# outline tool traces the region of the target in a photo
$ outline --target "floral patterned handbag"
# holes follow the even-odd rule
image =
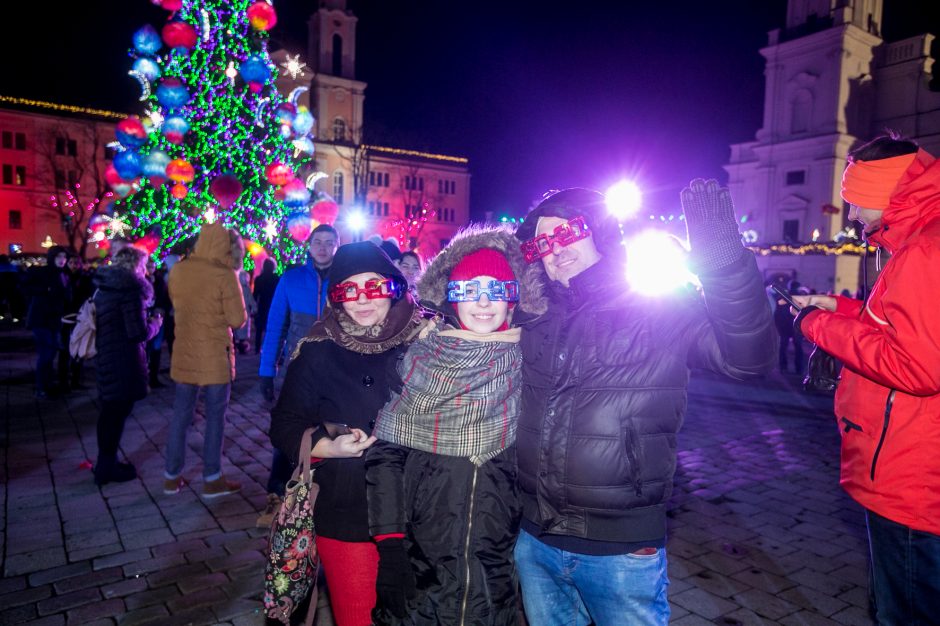
[[[309,596],[310,604],[305,623],[311,625],[317,602],[317,579],[319,559],[315,543],[315,532],[313,520],[313,509],[319,488],[313,481],[313,470],[311,466],[311,438],[315,429],[306,429],[303,435],[299,463],[286,487],[285,495],[280,508],[273,521],[269,537],[269,552],[265,572],[263,603],[266,615],[289,625],[291,616],[299,605]]]

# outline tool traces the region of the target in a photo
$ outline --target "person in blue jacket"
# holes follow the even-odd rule
[[[335,228],[322,223],[313,230],[308,241],[308,258],[306,264],[286,270],[278,283],[270,306],[261,353],[259,372],[260,390],[265,400],[273,403],[275,392],[274,381],[281,362],[280,375],[281,382],[291,355],[301,339],[307,336],[311,327],[326,312],[328,305],[328,272],[339,244],[339,236]],[[269,526],[284,494],[285,486],[292,473],[291,461],[275,448],[267,487],[268,497],[266,508],[256,522],[259,527]]]

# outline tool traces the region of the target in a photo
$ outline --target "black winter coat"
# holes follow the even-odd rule
[[[400,620],[383,611],[375,623],[421,625],[458,624],[500,626],[515,624],[517,619],[516,578],[514,570],[513,550],[518,533],[521,508],[515,483],[515,451],[513,447],[478,467],[465,458],[439,455],[379,441],[367,452],[367,479],[369,483],[369,512],[372,535],[406,533],[405,542],[416,579],[417,597],[411,602],[408,619]],[[381,488],[402,485],[404,489]]]
[[[629,292],[620,268],[603,260],[571,279],[569,289],[554,281],[548,313],[522,324],[523,378],[522,412],[517,435],[519,478],[525,518],[547,533],[611,542],[632,543],[660,540],[665,536],[665,505],[671,493],[676,463],[676,437],[686,410],[690,368],[704,368],[741,379],[762,374],[772,367],[776,348],[773,324],[761,279],[752,255],[744,252],[738,262],[702,279],[705,302],[693,292],[653,300]]]
[[[70,298],[70,292],[67,276],[64,270],[52,265],[30,268],[25,275],[24,292],[31,297],[26,320],[26,329],[42,329],[58,331],[62,325],[61,318],[66,312],[66,305]]]
[[[146,311],[152,303],[153,292],[150,283],[144,278],[120,267],[108,266],[99,269],[94,278],[98,291],[94,297],[96,313],[96,350],[95,364],[99,397],[106,401],[136,401],[146,397],[148,390],[148,373],[145,343],[159,331],[159,323],[153,318],[148,318]]]
[[[347,349],[330,340],[304,341],[297,357],[290,362],[283,387],[271,415],[270,439],[296,466],[298,459],[302,434],[308,428],[327,422],[336,422],[371,432],[376,415],[389,398],[389,374],[394,372],[394,364],[407,347],[402,345],[377,354],[364,354]],[[364,456],[357,458],[333,458],[324,460],[317,468],[314,477],[320,488],[314,512],[314,522],[318,535],[343,541],[360,542],[372,541],[368,526],[366,499],[365,460]],[[315,432],[312,442],[313,447],[327,433],[321,428]]]

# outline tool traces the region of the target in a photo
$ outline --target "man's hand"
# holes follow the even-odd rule
[[[416,596],[416,586],[414,573],[403,540],[399,538],[388,538],[376,543],[379,556],[378,571],[376,580],[377,608],[389,610],[395,617],[404,618],[407,614],[407,602]]]
[[[274,399],[274,381],[273,377],[267,376],[261,376],[259,379],[259,389],[263,398],[271,403]]]
[[[700,273],[719,269],[732,264],[740,258],[743,248],[731,197],[727,188],[720,187],[715,180],[694,179],[680,194],[691,249],[690,256],[693,271]]]

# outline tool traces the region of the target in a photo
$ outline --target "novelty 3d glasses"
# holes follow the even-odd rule
[[[337,303],[349,302],[358,300],[361,294],[365,294],[367,299],[385,299],[397,297],[400,293],[401,285],[392,279],[369,279],[361,289],[355,282],[344,282],[330,288],[330,298],[332,302]]]
[[[579,216],[557,226],[551,234],[544,233],[524,242],[520,246],[526,262],[531,263],[551,254],[555,243],[564,247],[591,236],[590,230],[583,217]]]
[[[485,288],[481,286],[480,281],[474,280],[449,281],[447,298],[449,302],[465,302],[478,301],[482,295],[486,295],[489,301],[498,301],[515,302],[519,300],[519,284],[516,280],[507,281],[491,280]]]

